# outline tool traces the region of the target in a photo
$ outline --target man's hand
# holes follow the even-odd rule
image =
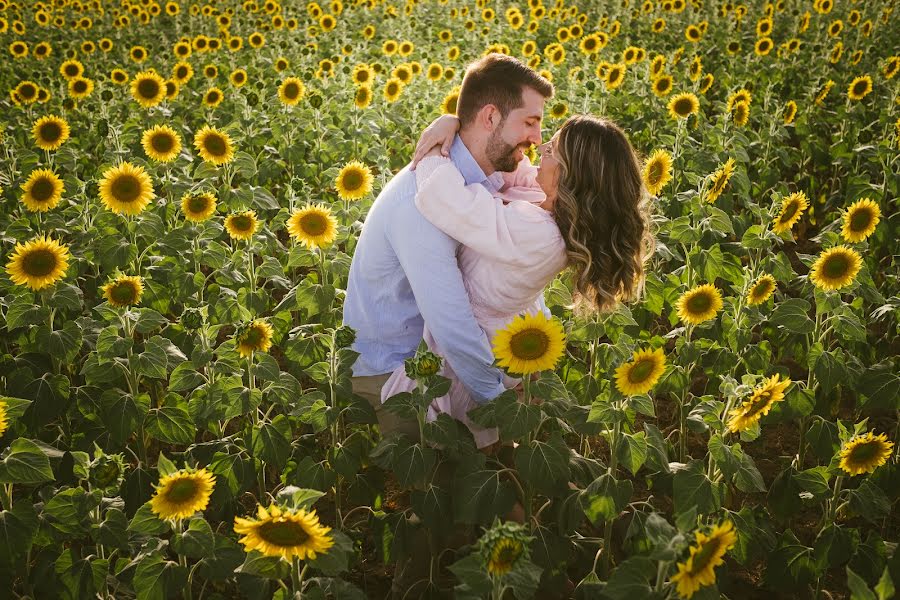
[[[415,170],[416,165],[427,156],[440,156],[449,157],[449,152],[456,134],[459,129],[459,119],[453,115],[442,115],[433,121],[423,132],[416,146],[410,170]]]

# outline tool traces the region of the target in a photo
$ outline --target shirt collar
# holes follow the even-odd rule
[[[478,183],[484,185],[491,193],[496,192],[503,186],[503,178],[502,174],[496,171],[489,176],[487,176],[477,162],[463,142],[458,134],[457,134],[451,147],[450,152],[450,158],[462,175],[467,185]]]

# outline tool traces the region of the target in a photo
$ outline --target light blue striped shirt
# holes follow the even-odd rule
[[[354,377],[390,373],[414,354],[423,336],[423,327],[426,322],[443,355],[477,403],[488,402],[504,391],[501,371],[492,366],[493,356],[489,340],[475,319],[457,262],[459,242],[443,233],[421,215],[414,203],[417,188],[415,173],[406,166],[398,173],[379,194],[368,213],[353,256],[344,305],[343,322],[356,330],[357,336],[353,348],[360,355],[353,367]],[[495,193],[503,183],[502,173],[486,176],[458,135],[451,148],[450,157],[468,184],[479,183]]]

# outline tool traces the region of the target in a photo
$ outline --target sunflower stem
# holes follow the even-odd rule
[[[302,572],[300,568],[300,558],[296,555],[292,557],[292,562],[291,575],[293,587],[293,597],[298,598],[302,597],[302,584],[303,576],[306,570],[305,565]]]

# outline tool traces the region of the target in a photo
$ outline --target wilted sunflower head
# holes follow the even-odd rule
[[[809,276],[810,281],[822,290],[835,290],[851,285],[862,266],[862,259],[858,252],[847,246],[841,245],[823,251],[812,266]]]
[[[130,276],[120,275],[102,287],[103,294],[109,304],[115,307],[123,307],[138,304],[140,300],[143,290],[142,279],[138,276]]]
[[[880,220],[881,211],[878,204],[868,198],[863,198],[853,203],[847,210],[843,219],[842,236],[848,243],[857,243],[864,240],[874,232]]]

